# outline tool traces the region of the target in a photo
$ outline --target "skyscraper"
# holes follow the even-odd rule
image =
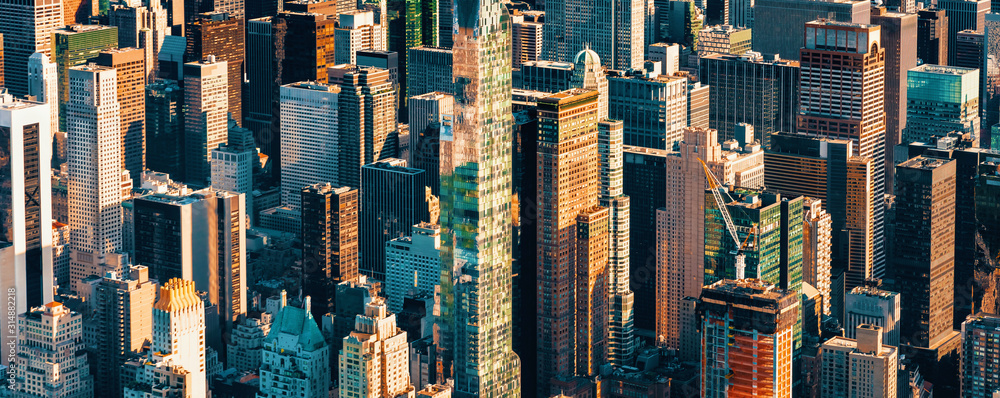
[[[477,2],[470,0],[455,0],[453,33],[455,100],[456,120],[450,134],[441,136],[441,225],[442,229],[441,272],[442,300],[439,326],[446,335],[441,344],[445,349],[445,370],[454,373],[456,391],[481,396],[520,397],[520,360],[511,348],[511,259],[512,241],[510,197],[511,167],[510,147],[512,127],[511,105],[509,16],[500,1]],[[473,196],[479,199],[474,202],[466,199]],[[477,297],[475,301],[467,301],[466,297]]]
[[[624,182],[623,124],[619,121],[601,120],[598,124],[598,147],[600,174],[599,204],[609,209],[608,232],[609,237],[608,266],[608,363],[618,366],[629,362],[635,353],[634,324],[634,295],[630,286],[630,198],[623,193]]]
[[[28,58],[37,51],[53,59],[52,32],[66,24],[63,14],[63,2],[59,0],[37,0],[27,1],[5,0],[0,3],[0,35],[3,35],[4,59],[4,83],[13,96],[21,96],[29,94],[28,83]]]
[[[279,311],[264,342],[263,357],[260,369],[260,382],[261,390],[257,395],[266,398],[275,398],[287,396],[295,396],[305,398],[317,398],[328,397],[331,377],[331,348],[325,340],[311,312],[310,296],[305,296],[304,308],[285,306]]]
[[[799,50],[803,47],[803,37],[807,30],[805,24],[822,16],[831,22],[866,24],[870,23],[870,13],[871,5],[870,1],[855,0],[817,1],[805,0],[760,0],[754,2],[753,11],[753,29],[753,50],[767,56],[779,55],[782,59],[799,60],[800,54]]]
[[[245,38],[244,20],[231,12],[223,14],[216,6],[216,12],[201,14],[192,22],[186,26],[187,45],[185,59],[189,62],[197,62],[210,55],[214,56],[217,60],[226,62],[228,115],[242,126],[243,120],[242,91],[244,76]]]
[[[196,187],[210,187],[211,173],[210,163],[211,151],[227,141],[227,120],[228,102],[227,65],[226,61],[218,60],[211,54],[204,59],[184,64],[184,103],[185,115],[184,119],[185,137],[185,182]]]
[[[421,223],[412,226],[410,235],[394,239],[385,245],[386,271],[385,296],[388,307],[398,313],[403,310],[405,298],[411,290],[416,290],[422,293],[433,295],[435,286],[439,283],[439,275],[440,227],[435,224],[427,223]]]
[[[361,166],[383,159],[395,157],[398,144],[395,94],[388,70],[347,64],[330,68],[330,85],[338,85],[341,91],[338,97],[339,115],[338,129],[342,144],[340,164],[340,185],[359,187],[361,182],[360,173]]]
[[[96,62],[99,65],[113,68],[117,71],[118,101],[120,108],[120,116],[122,155],[121,168],[128,170],[134,182],[138,182],[142,173],[145,169],[145,110],[145,91],[146,75],[144,54],[141,49],[133,48],[123,48],[105,50],[99,53]]]
[[[902,342],[921,347],[934,348],[953,337],[954,283],[954,242],[956,187],[956,162],[949,159],[936,159],[917,156],[896,166],[896,214],[894,248],[895,291],[900,293],[904,303],[901,329],[909,332],[900,337]]]
[[[991,147],[993,136],[991,127],[1000,122],[1000,66],[997,62],[1000,57],[1000,14],[986,14],[983,31],[984,35],[983,42],[983,62],[980,68],[980,93],[979,97],[982,104],[980,108],[982,115],[982,134],[979,141],[980,146],[986,148]]]
[[[956,33],[954,42],[950,43],[950,50],[949,55],[956,59],[948,66],[953,66],[978,69],[982,67],[984,60],[984,51],[986,47],[984,44],[984,30],[965,29]]]
[[[598,91],[597,114],[599,122],[608,118],[608,83],[598,54],[592,50],[586,49],[577,54],[574,61],[573,73],[569,83],[572,87]]]
[[[512,69],[519,69],[524,62],[535,61],[543,58],[543,23],[533,19],[527,20],[524,15],[512,15],[513,26],[512,40],[513,52]]]
[[[0,88],[0,188],[0,245],[11,247],[13,257],[2,261],[3,288],[9,293],[13,292],[11,310],[16,310],[15,315],[53,300],[53,250],[51,180],[49,173],[51,156],[50,109],[48,104],[16,99]],[[3,318],[3,326],[10,330],[15,327],[13,319]]]
[[[559,377],[590,376],[590,373],[580,373],[585,344],[592,344],[578,339],[581,334],[594,328],[585,318],[597,315],[607,318],[606,308],[579,305],[591,301],[585,296],[607,294],[606,255],[602,258],[591,258],[587,241],[607,235],[607,212],[598,206],[598,184],[597,105],[598,91],[571,89],[538,100],[539,129],[537,162],[539,173],[536,203],[539,216],[536,226],[538,237],[537,250],[538,266],[536,270],[538,313],[538,374],[537,396],[546,396],[556,393],[549,390],[551,379]],[[596,231],[593,238],[589,237],[590,216],[597,216],[594,210],[600,210],[604,219],[604,231]],[[588,288],[586,276],[592,270],[602,271],[604,282],[595,288]],[[606,342],[597,348],[606,350]],[[595,314],[603,308],[605,314]]]
[[[159,79],[145,86],[146,104],[146,140],[148,148],[156,148],[147,153],[146,166],[149,170],[166,173],[177,180],[184,181],[185,134],[183,116],[184,93],[175,80]]]
[[[385,281],[387,272],[385,258],[386,245],[390,240],[410,235],[412,225],[424,222],[437,223],[437,201],[431,194],[425,171],[420,169],[407,167],[404,160],[391,158],[362,166],[361,170],[360,233],[360,272],[377,280]]]
[[[822,313],[827,315],[831,314],[831,266],[832,222],[830,213],[825,210],[822,200],[807,197],[804,204],[803,247],[803,282],[815,287],[823,298]]]
[[[66,120],[67,104],[71,101],[69,79],[69,69],[76,66],[84,65],[95,60],[101,51],[118,47],[118,37],[117,28],[99,25],[71,25],[53,31],[51,45],[53,62],[57,64],[59,85],[60,123],[61,128],[69,131]]]
[[[421,46],[412,48],[407,50],[406,71],[407,80],[406,95],[410,97],[434,92],[453,93],[454,89],[452,82],[453,70],[453,51],[449,48]]]
[[[661,149],[674,150],[682,139],[682,130],[687,124],[687,104],[688,82],[686,77],[658,75],[625,75],[613,72],[608,76],[609,90],[609,118],[624,121],[624,145]]]
[[[898,346],[900,342],[900,336],[908,331],[901,330],[901,298],[899,293],[880,289],[877,284],[868,283],[864,285],[855,287],[845,295],[845,310],[844,319],[845,337],[855,339],[857,327],[863,325],[870,325],[880,327],[882,334],[882,339],[886,344]]]
[[[141,48],[144,53],[147,83],[151,83],[155,79],[158,68],[159,54],[169,30],[167,23],[167,11],[158,0],[152,0],[145,6],[113,5],[109,11],[108,16],[110,25],[118,28],[118,43],[120,47],[126,47]]]
[[[901,143],[923,142],[931,142],[952,132],[969,133],[974,140],[980,136],[980,105],[979,88],[980,71],[976,69],[924,64],[909,70],[907,77],[908,92],[907,97],[907,126],[903,134]],[[901,162],[907,159],[897,159]]]
[[[412,167],[425,170],[428,179],[427,183],[436,195],[440,194],[440,158],[439,137],[441,128],[450,127],[454,114],[454,97],[438,91],[410,97],[408,105],[410,133],[410,140],[409,144],[411,157],[408,162]]]
[[[766,149],[770,148],[770,134],[776,132],[795,132],[798,111],[799,83],[799,62],[778,59],[767,60],[758,53],[747,53],[742,55],[714,54],[701,58],[701,80],[712,88],[709,91],[709,127],[718,130],[723,140],[733,138],[736,125],[746,123],[752,125],[755,132],[755,139]]]
[[[835,337],[823,343],[821,350],[822,372],[820,380],[822,397],[839,396],[846,393],[852,396],[862,396],[876,398],[886,398],[897,397],[897,377],[899,349],[887,343],[883,344],[883,334],[880,326],[863,324],[856,326],[856,334],[853,330],[850,335],[858,337],[854,338]]]
[[[948,21],[948,65],[959,66],[956,64],[957,56],[957,51],[950,51],[956,48],[957,44],[957,34],[962,31],[969,30],[982,31],[985,26],[985,16],[990,10],[990,0],[942,0],[937,3],[937,8],[945,10]]]
[[[340,87],[316,82],[301,82],[281,86],[280,97],[282,132],[282,148],[280,152],[282,159],[281,189],[282,205],[296,210],[300,204],[299,194],[304,187],[320,182],[329,182],[337,186],[349,184],[342,183],[350,173],[342,168],[349,166],[343,158],[348,158],[354,149],[345,142],[351,136],[343,136],[338,133],[339,118],[344,116],[339,110]]]
[[[94,283],[91,295],[93,316],[88,322],[94,325],[93,332],[98,345],[89,353],[94,372],[95,389],[102,391],[102,395],[117,397],[122,396],[121,369],[127,357],[141,351],[145,342],[153,334],[152,311],[157,291],[156,282],[149,280],[148,268],[144,266],[135,266],[120,272],[110,273]]]
[[[885,91],[885,145],[886,149],[885,164],[886,170],[890,170],[894,166],[892,149],[901,142],[902,133],[907,125],[907,102],[908,71],[917,66],[916,51],[916,44],[913,38],[917,36],[917,16],[913,14],[907,14],[903,12],[888,12],[882,7],[872,8],[871,23],[882,27],[880,36],[882,45],[885,50]],[[886,176],[886,188],[891,190],[893,173],[889,172]]]
[[[327,313],[336,313],[336,301],[333,293],[340,282],[354,282],[358,276],[358,234],[359,190],[348,187],[335,188],[328,183],[320,183],[301,189],[301,217],[302,221],[303,293],[314,298],[316,304],[312,311],[321,317]]]
[[[228,129],[228,142],[213,150],[211,163],[212,177],[212,189],[244,194],[245,208],[248,214],[255,218],[252,201],[253,193],[254,162],[259,162],[252,132],[248,129],[239,127],[234,120],[230,119]]]
[[[409,366],[409,346],[407,342],[407,333],[396,326],[396,315],[389,312],[384,299],[378,298],[365,305],[365,313],[357,315],[353,332],[343,339],[343,346],[339,354],[339,389],[345,398],[390,397],[413,394],[414,388],[410,381]]]
[[[339,24],[335,32],[335,64],[357,64],[356,52],[363,49],[376,50],[386,50],[386,45],[384,38],[384,26],[375,22],[375,14],[371,11],[362,11],[358,10],[339,14]]]
[[[71,278],[73,290],[79,292],[84,278],[93,275],[104,275],[106,271],[115,270],[121,265],[117,254],[122,248],[122,232],[123,214],[121,206],[122,197],[121,140],[119,105],[117,98],[117,70],[100,66],[82,66],[69,69],[69,89],[75,94],[65,106],[66,113],[69,183],[68,192],[69,224],[73,226],[71,233]]]
[[[49,57],[42,53],[36,53],[29,56],[28,65],[28,95],[33,96],[35,101],[42,102],[49,104],[50,120],[50,136],[55,136],[59,131],[58,81],[57,68],[55,64],[49,61]]]
[[[800,305],[798,295],[779,289],[773,285],[758,280],[747,279],[738,281],[723,280],[705,287],[701,294],[698,310],[701,316],[701,397],[725,397],[735,393],[779,397],[792,397],[793,328],[799,318]],[[750,355],[743,350],[732,347],[753,347],[756,355]]]
[[[588,48],[593,49],[608,68],[625,70],[641,67],[645,48],[645,3],[641,0],[612,1],[608,0],[593,2],[574,0],[548,0],[545,5],[546,22],[543,26],[544,58],[553,61],[571,62],[577,53]]]
[[[948,38],[948,20],[945,10],[934,8],[918,10],[917,33],[917,58],[925,64],[931,64],[940,65],[947,64],[948,60],[949,47]]]
[[[805,46],[801,51],[800,114],[797,123],[799,132],[815,137],[853,140],[855,144],[852,148],[855,154],[872,159],[870,202],[873,209],[873,274],[880,278],[885,272],[884,223],[884,196],[886,192],[884,94],[885,51],[880,40],[881,26],[821,21],[806,23]],[[867,40],[858,40],[852,45],[842,47],[824,39],[835,36],[852,34]],[[837,59],[841,66],[832,68],[828,66],[832,59]],[[832,106],[835,101],[841,105],[836,107]],[[860,93],[855,89],[857,85],[861,87]]]
[[[1000,388],[1000,371],[997,364],[1000,356],[992,347],[993,342],[1000,337],[1000,319],[995,315],[981,313],[968,317],[961,327],[962,337],[961,366],[959,374],[961,375],[961,390],[962,396],[986,396]]]
[[[17,333],[17,359],[16,368],[22,369],[14,375],[15,379],[11,387],[14,396],[94,396],[94,378],[90,373],[90,369],[83,339],[82,314],[73,311],[59,302],[50,302],[17,316],[18,322]]]
[[[667,197],[666,180],[663,176],[667,175],[667,158],[673,151],[660,150],[640,147],[623,146],[623,192],[630,200],[629,236],[630,244],[630,284],[635,295],[634,318],[636,328],[656,329],[656,274],[657,270],[656,227],[657,209],[667,205]]]
[[[734,27],[731,25],[717,25],[705,27],[698,32],[698,44],[697,53],[700,58],[711,54],[728,54],[740,56],[751,50],[751,29],[738,27]]]

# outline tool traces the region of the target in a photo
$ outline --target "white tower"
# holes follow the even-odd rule
[[[185,169],[186,183],[200,187],[210,186],[211,174],[210,161],[212,151],[228,141],[228,84],[227,63],[210,55],[203,60],[184,64],[185,119],[186,152]]]
[[[28,65],[28,95],[34,96],[36,101],[50,104],[50,140],[58,131],[58,92],[57,65],[49,60],[45,54],[37,52],[29,56]]]

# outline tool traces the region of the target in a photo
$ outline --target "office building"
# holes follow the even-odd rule
[[[609,237],[608,262],[609,281],[608,286],[608,363],[618,366],[629,362],[635,353],[636,343],[634,336],[634,295],[630,286],[630,218],[631,202],[629,197],[624,194],[624,171],[623,122],[603,120],[598,123],[598,146],[600,175],[599,204],[609,209],[608,232]]]
[[[968,68],[979,68],[983,65],[985,45],[984,44],[984,34],[982,30],[976,30],[968,29],[957,33],[954,42],[950,43],[952,51],[948,54],[956,59],[949,66],[954,66]]]
[[[694,358],[698,348],[686,345],[683,336],[694,331],[694,314],[683,311],[683,300],[687,297],[698,297],[706,280],[706,226],[707,211],[705,191],[706,179],[704,162],[723,184],[762,189],[764,183],[764,154],[758,143],[752,141],[753,133],[747,130],[740,138],[746,141],[732,140],[719,144],[717,131],[710,129],[688,128],[684,132],[684,140],[679,143],[680,150],[665,156],[665,170],[671,171],[655,177],[665,180],[664,191],[674,193],[666,195],[664,201],[651,216],[655,218],[655,257],[656,293],[655,328],[657,336],[664,336],[666,346],[678,349],[685,358]],[[637,214],[633,211],[633,220]]]
[[[945,11],[948,19],[948,65],[959,66],[965,66],[957,64],[958,56],[958,51],[949,51],[953,48],[957,49],[958,41],[957,37],[958,33],[967,30],[977,31],[981,32],[985,27],[985,16],[990,10],[990,0],[943,0],[936,4],[937,8]]]
[[[806,46],[801,50],[800,113],[798,120],[798,132],[815,137],[853,140],[855,154],[870,158],[872,162],[870,197],[869,201],[874,210],[873,244],[874,266],[873,273],[877,278],[885,274],[884,221],[884,200],[886,176],[885,161],[884,78],[885,52],[880,40],[881,26],[818,21],[806,24]],[[868,40],[846,47],[838,47],[833,43],[828,43],[823,39],[842,33],[846,35],[852,32],[856,35],[863,35]],[[842,66],[838,68],[828,68],[831,57],[840,60]],[[856,85],[861,85],[861,95],[855,90]],[[849,71],[851,75],[847,77],[843,74]],[[840,103],[835,108],[832,103]]]
[[[144,54],[147,82],[151,83],[156,77],[159,54],[168,33],[167,12],[159,1],[150,1],[147,6],[136,6],[117,4],[112,6],[108,12],[109,24],[118,28],[118,41],[119,47],[141,48]]]
[[[976,69],[924,64],[909,70],[907,81],[908,86],[907,109],[908,124],[903,136],[902,143],[922,142],[932,142],[953,132],[969,133],[972,139],[980,137],[980,105],[979,88],[980,72]],[[901,162],[907,159],[897,159]]]
[[[0,246],[10,246],[12,257],[1,262],[4,279],[1,287],[13,295],[9,296],[9,310],[16,310],[16,315],[53,300],[54,265],[52,219],[52,193],[50,173],[52,151],[50,113],[48,104],[16,99],[5,90],[0,89],[0,175],[3,187],[0,191]],[[13,319],[5,318],[3,324],[9,330],[14,329]]]
[[[96,59],[96,64],[115,69],[117,73],[117,85],[118,101],[120,109],[121,142],[122,150],[121,168],[129,171],[133,182],[138,182],[140,176],[145,169],[145,93],[144,86],[146,82],[145,62],[143,50],[135,48],[123,48],[100,51]]]
[[[433,92],[440,92],[452,94],[455,89],[452,82],[453,70],[453,54],[450,48],[421,46],[407,49],[406,77],[407,83],[406,92],[407,98]]]
[[[60,124],[61,130],[68,130],[66,119],[67,105],[71,100],[69,82],[69,69],[76,66],[84,65],[97,59],[101,51],[118,47],[118,37],[117,28],[99,25],[72,25],[52,31],[52,61],[57,64],[57,71],[59,82]]]
[[[338,130],[344,150],[341,150],[339,185],[357,187],[361,185],[361,166],[385,159],[395,157],[398,146],[395,92],[387,70],[353,65],[340,65],[330,68],[330,85],[339,85],[338,105],[339,117]]]
[[[896,166],[895,230],[894,249],[895,290],[901,294],[904,303],[901,328],[910,332],[901,337],[904,343],[922,347],[932,348],[951,337],[953,330],[954,290],[954,242],[956,187],[955,178],[956,162],[948,159],[936,159],[917,156]]]
[[[544,23],[533,20],[526,20],[525,15],[512,15],[512,50],[513,54],[512,61],[512,69],[519,69],[523,63],[543,59],[543,27]]]
[[[412,225],[424,222],[437,223],[437,198],[432,195],[424,170],[406,167],[405,160],[391,158],[364,165],[361,169],[360,236],[360,272],[377,280],[386,281],[385,247],[390,240],[410,235]]]
[[[792,397],[792,385],[793,329],[799,318],[800,305],[798,295],[779,289],[773,285],[757,280],[746,279],[737,281],[723,280],[705,287],[701,294],[698,309],[701,321],[701,397],[724,397],[737,392],[750,395],[768,395],[774,397]],[[756,355],[748,355],[742,350],[729,349],[734,346],[755,348]]]
[[[622,120],[624,124],[624,145],[661,149],[674,150],[682,138],[682,130],[687,124],[688,81],[685,77],[658,75],[628,75],[612,72],[607,76],[609,87],[609,117],[614,120]]]
[[[880,35],[881,44],[885,51],[884,93],[885,97],[885,145],[886,149],[885,164],[886,170],[890,170],[894,165],[892,149],[901,142],[902,134],[907,125],[908,88],[908,71],[917,66],[916,51],[916,44],[913,39],[917,34],[917,15],[900,12],[889,12],[883,7],[872,8],[871,23],[882,27]],[[886,173],[886,188],[891,190],[893,173]]]
[[[870,15],[871,3],[866,1],[842,0],[820,2],[805,0],[761,0],[754,3],[753,26],[746,26],[754,30],[753,51],[769,56],[778,55],[784,59],[798,60],[806,31],[805,24],[821,16],[832,22],[866,24],[870,23]]]
[[[69,223],[72,227],[71,236],[71,277],[73,291],[80,292],[84,278],[93,275],[104,275],[107,271],[116,270],[120,263],[118,254],[122,249],[122,225],[123,221],[122,200],[121,136],[119,106],[117,99],[117,70],[100,66],[82,66],[68,69],[70,90],[75,94],[66,105],[67,144],[69,180],[68,193]]]
[[[135,379],[123,384],[123,391],[125,397],[162,395],[178,396],[187,398],[199,397],[208,395],[206,365],[206,304],[201,299],[193,281],[174,278],[169,280],[160,287],[158,298],[152,309],[153,325],[152,344],[146,360],[136,366]],[[126,374],[127,364],[122,373]]]
[[[901,315],[901,297],[899,293],[880,289],[877,285],[869,282],[864,285],[855,287],[849,292],[845,294],[845,308],[844,323],[845,337],[853,339],[857,338],[856,327],[863,325],[870,325],[879,327],[882,332],[882,339],[886,344],[898,346],[900,341],[900,336],[903,332],[900,327]]]
[[[460,0],[454,3],[453,14],[469,18],[457,18],[453,27],[454,59],[453,77],[456,84],[455,112],[467,116],[453,127],[448,140],[443,137],[441,143],[441,226],[442,230],[441,269],[441,316],[449,321],[442,327],[445,369],[453,369],[455,392],[483,396],[518,396],[520,391],[520,360],[511,347],[511,262],[505,254],[512,250],[511,207],[511,156],[509,156],[513,119],[509,110],[511,50],[509,26],[506,12],[497,1],[483,2]],[[476,302],[468,302],[461,297],[478,296]],[[468,196],[479,197],[475,202],[467,201]]]
[[[863,324],[856,326],[855,338],[835,337],[823,343],[820,352],[822,367],[820,378],[821,396],[826,397],[840,396],[844,394],[861,397],[880,397],[884,398],[897,397],[898,382],[897,378],[899,350],[894,346],[883,342],[882,328],[876,325]]]
[[[603,120],[608,118],[608,83],[598,53],[588,49],[582,51],[576,55],[574,62],[573,74],[570,80],[570,85],[575,88],[598,91],[598,120]]]
[[[241,371],[252,372],[260,368],[263,354],[263,343],[271,328],[274,315],[270,312],[250,312],[248,316],[235,325],[227,348],[227,366]]]
[[[698,7],[698,4],[690,0],[670,0],[656,6],[662,10],[657,10],[660,15],[657,41],[665,41],[679,44],[693,51],[697,48],[698,32],[705,25],[705,18],[703,7]]]
[[[749,52],[742,55],[712,54],[701,58],[701,78],[703,83],[709,85],[709,127],[718,130],[722,139],[726,140],[734,138],[735,126],[743,122],[752,125],[755,132],[754,139],[766,149],[770,147],[770,134],[777,132],[795,132],[799,93],[799,62],[776,59],[766,59],[758,53]]]
[[[301,215],[302,222],[303,290],[304,294],[315,298],[316,304],[312,311],[321,318],[326,312],[335,313],[336,307],[335,297],[331,294],[339,283],[357,280],[359,268],[359,189],[347,187],[335,188],[328,183],[320,183],[302,188],[301,194],[302,198]]]
[[[548,0],[543,9],[546,13],[546,19],[543,25],[544,59],[555,61],[570,62],[578,52],[587,49],[593,49],[604,62],[604,66],[609,68],[627,70],[641,67],[645,48],[645,3],[641,0],[633,0],[618,2],[588,2],[557,0]]]
[[[14,396],[28,396],[85,397],[94,395],[94,377],[90,373],[90,369],[83,339],[83,316],[58,302],[49,302],[43,306],[34,308],[28,312],[17,315],[17,362],[15,366],[18,371],[8,376],[14,384],[10,386]]]
[[[69,248],[70,236],[70,227],[66,224],[53,220],[52,226],[53,238],[53,264],[54,284],[66,287],[70,286],[70,252]]]
[[[356,52],[356,65],[364,67],[371,67],[388,70],[390,80],[393,84],[393,91],[397,93],[397,116],[401,121],[405,121],[408,114],[406,104],[407,97],[402,94],[406,92],[406,69],[400,67],[399,54],[392,51],[363,49]]]
[[[122,391],[121,378],[121,369],[127,358],[142,351],[144,344],[153,334],[153,306],[157,292],[157,284],[149,279],[148,268],[144,266],[134,266],[119,272],[111,272],[93,283],[90,297],[93,314],[88,323],[93,325],[93,334],[98,344],[89,351],[94,377],[94,388],[106,396],[119,397]]]
[[[293,306],[285,306],[277,313],[270,332],[265,339],[260,374],[260,388],[259,397],[272,398],[287,396],[294,396],[306,398],[315,398],[328,397],[331,377],[331,348],[324,338],[310,309],[310,296],[305,296],[303,309]]]
[[[598,91],[570,89],[539,100],[538,166],[540,175],[535,203],[538,207],[538,267],[536,273],[538,312],[538,396],[549,395],[550,379],[558,377],[590,376],[596,368],[587,366],[592,360],[583,344],[598,345],[594,350],[606,350],[606,325],[595,331],[596,319],[607,321],[607,307],[594,305],[594,296],[607,296],[607,241],[599,249],[605,253],[594,253],[591,249],[592,242],[607,237],[607,210],[598,206],[598,179],[599,173],[597,131],[597,107]],[[596,336],[601,336],[597,341],[576,340],[582,333],[591,340]],[[591,273],[595,273],[598,284],[592,287]],[[602,217],[602,225],[592,225],[595,221]],[[606,304],[606,297],[600,297],[597,302]],[[579,309],[584,302],[591,305]]]
[[[219,307],[221,327],[227,332],[231,330],[234,321],[246,311],[247,266],[245,221],[246,213],[242,194],[206,189],[184,195],[154,194],[140,197],[133,200],[135,239],[135,262],[150,267],[150,277],[161,281],[177,278],[195,282],[198,290],[208,294],[208,302]]]
[[[216,6],[216,12],[199,14],[196,19],[186,26],[187,47],[185,53],[185,59],[191,62],[202,60],[211,54],[219,61],[225,61],[226,65],[228,115],[242,125],[243,114],[242,97],[242,91],[244,76],[245,40],[244,20],[230,12],[221,12]]]
[[[917,11],[917,59],[923,64],[931,64],[940,65],[947,64],[948,60],[949,47],[948,38],[948,20],[945,9],[929,8]]]
[[[803,282],[814,287],[822,297],[822,314],[831,315],[831,279],[832,241],[832,219],[830,213],[825,210],[823,201],[812,198],[805,198],[803,220],[803,269],[802,276]]]
[[[630,276],[635,296],[635,327],[651,330],[656,328],[656,248],[656,219],[657,209],[666,206],[667,200],[666,180],[663,176],[667,175],[667,158],[673,151],[627,146],[623,147],[624,158],[623,169],[623,191],[630,199]]]
[[[697,51],[699,58],[712,54],[728,54],[740,56],[751,50],[751,29],[745,28],[735,27],[731,25],[718,25],[714,26],[708,26],[698,31],[698,46]]]
[[[412,226],[410,235],[394,239],[385,244],[386,277],[385,287],[386,303],[392,313],[398,313],[403,310],[404,298],[413,291],[425,294],[434,294],[434,288],[440,281],[439,261],[440,241],[440,227],[435,224],[427,223],[421,223]]]
[[[28,81],[28,63],[30,56],[37,51],[55,60],[52,50],[52,32],[68,24],[64,19],[64,3],[60,0],[43,0],[21,1],[6,0],[0,3],[0,34],[4,39],[3,68],[4,83],[12,95],[20,97],[29,94]]]
[[[49,104],[50,120],[49,118],[50,130],[50,137],[55,137],[59,131],[58,77],[56,65],[49,61],[49,57],[42,53],[35,53],[30,56],[28,60],[28,95],[33,96],[35,101]],[[62,153],[61,160],[65,160],[65,153]],[[57,159],[61,157],[56,155]]]
[[[301,82],[281,86],[280,99],[282,131],[281,155],[282,159],[281,187],[282,205],[294,210],[300,207],[299,195],[303,188],[319,182],[330,182],[338,186],[347,178],[341,175],[350,173],[342,169],[354,164],[345,162],[344,158],[352,157],[347,153],[355,148],[347,144],[349,136],[341,135],[338,130],[339,121],[347,115],[339,112],[340,87],[314,82]]]
[[[343,347],[339,353],[339,390],[344,398],[389,397],[404,396],[414,392],[414,386],[410,383],[409,364],[409,346],[407,342],[407,332],[396,327],[396,315],[389,312],[383,299],[376,299],[365,305],[365,313],[357,315],[353,332],[343,339]]]
[[[424,170],[427,176],[427,183],[435,195],[440,195],[440,160],[439,133],[442,128],[451,126],[451,121],[454,115],[454,106],[455,98],[448,94],[440,92],[432,92],[409,98],[408,106],[410,132],[409,141],[410,155],[409,163],[412,167]]]
[[[146,168],[153,171],[166,173],[178,180],[185,181],[184,166],[185,149],[184,144],[185,135],[183,116],[184,93],[176,81],[163,79],[159,79],[145,86],[146,143],[149,148],[156,148],[147,153],[146,160]]]
[[[211,151],[227,141],[228,127],[228,90],[227,63],[210,55],[201,60],[184,64],[184,111],[185,141],[185,182],[194,186],[206,187],[211,185]]]
[[[530,62],[523,64],[521,68],[521,84],[520,88],[527,90],[539,91],[549,93],[554,93],[569,89],[574,74],[575,64],[570,62],[561,62],[544,60]]]
[[[254,163],[259,161],[251,130],[238,127],[235,121],[230,119],[228,129],[228,143],[219,146],[211,152],[212,189],[244,194],[245,208],[249,214],[253,214],[253,189]]]
[[[962,344],[960,364],[961,386],[961,396],[991,396],[1000,386],[1000,369],[998,369],[998,353],[992,347],[997,339],[1000,338],[1000,319],[996,315],[981,313],[968,317],[962,324],[961,330],[962,336]]]
[[[363,49],[382,51],[386,50],[386,44],[384,38],[383,25],[375,23],[375,14],[370,11],[362,11],[358,10],[339,14],[339,24],[335,32],[335,64],[357,64],[356,52]]]
[[[1000,55],[1000,14],[986,14],[983,32],[983,62],[980,67],[980,95],[982,119],[982,135],[979,141],[980,147],[991,148],[993,139],[992,126],[1000,122],[1000,89],[998,85],[1000,81],[1000,66],[995,61]]]

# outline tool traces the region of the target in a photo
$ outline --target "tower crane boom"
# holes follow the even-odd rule
[[[720,182],[709,169],[704,161],[698,158],[702,165],[712,193],[716,203],[723,217],[727,230],[735,245],[738,248],[735,257],[736,279],[744,279],[745,275],[745,256],[743,249],[749,240],[749,234],[746,241],[741,243],[738,236],[735,225],[729,212],[720,190],[723,186]]]

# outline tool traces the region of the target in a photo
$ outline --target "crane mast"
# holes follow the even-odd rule
[[[728,232],[734,243],[737,250],[735,257],[736,279],[745,279],[745,256],[743,249],[747,241],[749,241],[749,234],[747,240],[741,243],[739,240],[735,225],[729,212],[720,190],[723,186],[720,182],[709,169],[704,161],[699,158],[705,172],[708,183],[716,203],[722,215]]]

